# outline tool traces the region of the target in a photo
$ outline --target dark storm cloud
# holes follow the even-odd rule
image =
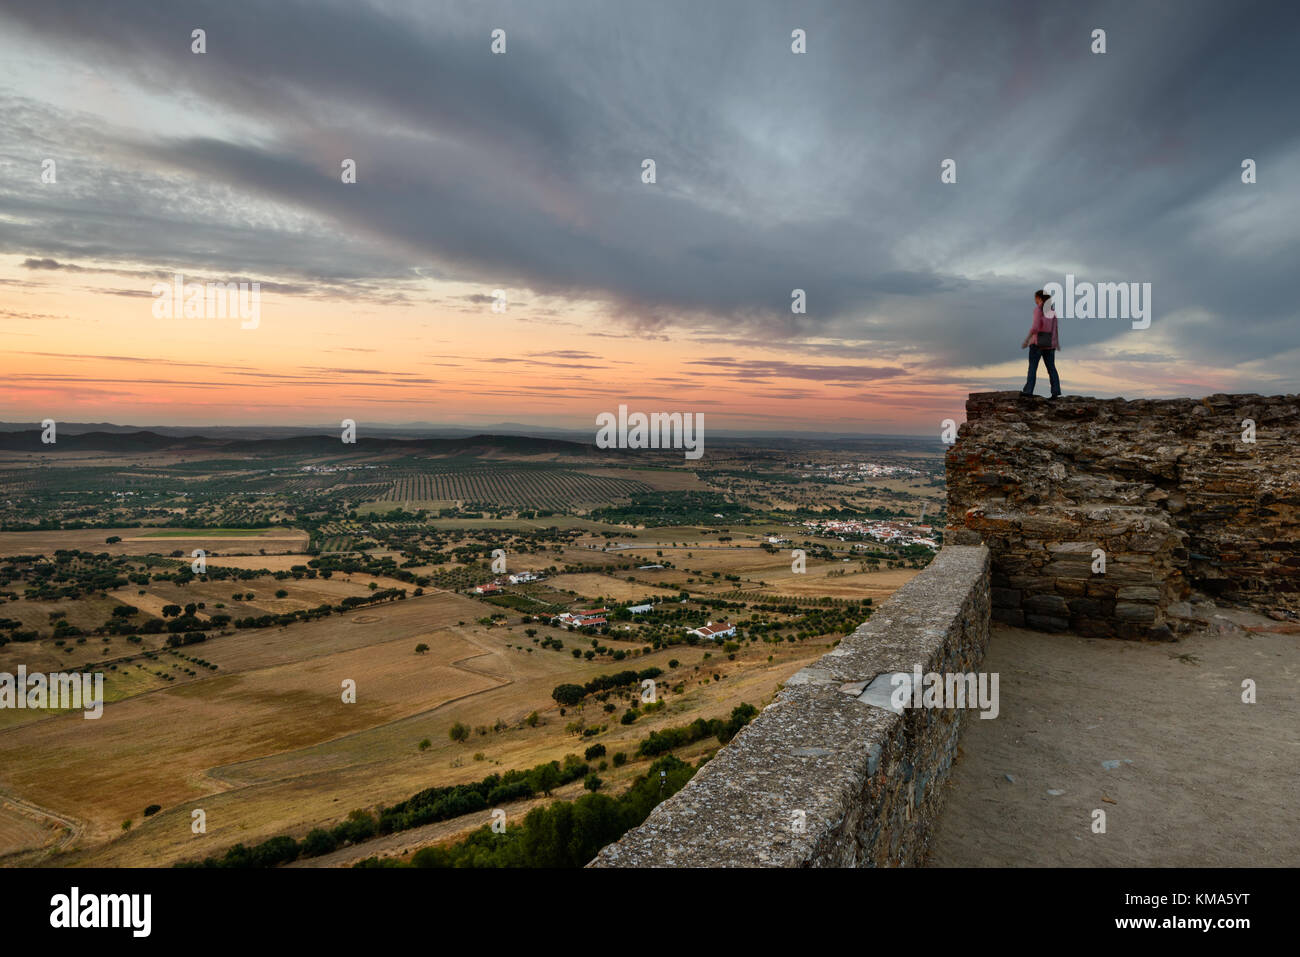
[[[40,259],[28,258],[22,262],[21,266],[26,269],[39,270],[59,270],[75,272],[82,272],[87,271],[79,267],[71,264],[61,263],[53,259],[48,258]]]
[[[736,359],[722,356],[715,356],[692,361],[688,364],[707,367],[713,374],[732,376],[744,375],[753,381],[771,378],[785,378],[804,379],[833,384],[840,382],[860,383],[864,380],[886,379],[907,375],[906,370],[896,367],[884,367],[874,368],[855,365],[832,366],[769,360]]]
[[[0,23],[118,82],[213,110],[215,135],[194,139],[95,124],[41,110],[38,91],[19,89],[0,131],[80,155],[86,179],[115,187],[68,192],[1,191],[0,247],[37,261],[94,258],[170,262],[186,256],[216,268],[315,278],[331,296],[376,296],[416,275],[461,279],[497,286],[596,301],[641,333],[682,326],[803,350],[804,339],[851,339],[854,353],[938,368],[1000,361],[1027,328],[1032,290],[1071,271],[1084,280],[1152,282],[1155,320],[1145,333],[1118,322],[1064,323],[1063,350],[1133,352],[1236,365],[1300,347],[1291,299],[1300,163],[1293,123],[1299,17],[1293,4],[1197,2],[1162,4],[907,3],[401,4],[266,2],[257,4],[9,0]],[[299,211],[330,228],[306,231],[221,213],[228,192]],[[1242,186],[1239,163],[1248,156],[1261,164],[1258,185]],[[809,54],[790,54],[790,29],[807,30]],[[357,160],[358,184],[339,184],[341,158]],[[489,31],[507,29],[508,53],[489,54]],[[791,289],[807,290],[808,315],[790,314]],[[1092,28],[1107,29],[1107,54],[1088,50]],[[939,183],[940,161],[957,160],[957,184]],[[207,30],[207,54],[190,53],[190,30]],[[657,185],[640,183],[643,158],[657,161]],[[1264,368],[1280,378],[1291,371],[1281,359]]]

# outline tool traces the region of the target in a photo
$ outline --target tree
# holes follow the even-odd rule
[[[162,612],[163,617],[173,617],[181,615],[182,610],[181,606],[174,604],[163,605]]]
[[[603,783],[602,779],[595,773],[587,774],[584,780],[584,788],[589,791],[594,792],[598,790],[602,787]]]
[[[422,654],[426,653],[429,649],[428,645],[424,643],[418,643],[415,648],[415,652],[418,654]]]
[[[551,762],[534,769],[533,778],[534,790],[541,791],[545,796],[550,796],[553,789],[560,784],[560,768],[556,762]]]
[[[288,594],[287,590],[283,589],[278,589],[275,593],[275,597],[281,599],[286,598]]]
[[[449,736],[453,741],[462,742],[468,740],[471,730],[469,726],[457,721],[452,726],[449,731]]]
[[[585,696],[585,689],[580,685],[566,683],[557,686],[553,689],[552,696],[559,705],[575,705],[582,701]]]

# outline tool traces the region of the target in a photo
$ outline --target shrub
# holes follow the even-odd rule
[[[305,857],[314,857],[329,853],[337,848],[338,842],[330,832],[319,827],[309,832],[301,842],[301,854]]]

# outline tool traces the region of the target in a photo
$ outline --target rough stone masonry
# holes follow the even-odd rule
[[[821,658],[792,676],[771,703],[676,794],[657,806],[644,823],[601,851],[589,867],[797,867],[916,866],[924,861],[968,709],[892,707],[893,676],[912,673],[961,674],[979,672],[990,638],[989,555],[984,547],[945,546],[925,570],[898,589],[869,620]]]
[[[966,420],[947,456],[948,518],[947,544],[987,543],[993,558],[992,600],[994,620],[1035,628],[1123,638],[1169,638],[1182,628],[1179,604],[1195,590],[1277,616],[1300,610],[1300,396],[1215,395],[1202,399],[1136,400],[1065,397],[1056,400],[1026,399],[1013,392],[970,394]]]

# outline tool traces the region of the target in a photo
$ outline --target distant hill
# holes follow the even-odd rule
[[[541,454],[579,455],[595,452],[594,441],[586,444],[561,439],[506,435],[477,434],[463,437],[410,439],[385,436],[371,437],[360,435],[354,445],[342,445],[338,432],[331,435],[314,434],[294,435],[277,438],[221,438],[199,435],[166,435],[153,431],[120,432],[96,431],[69,433],[60,428],[56,445],[41,443],[41,430],[0,431],[0,450],[41,452],[92,451],[131,453],[165,451],[268,455],[289,453],[306,454],[329,454],[383,451],[482,454],[496,451],[522,455]]]
[[[771,448],[915,448],[929,452],[943,447],[937,432],[932,435],[808,431],[803,429],[779,430],[722,429],[709,427],[706,431],[706,441],[733,448],[755,445]],[[59,437],[92,433],[151,433],[172,438],[193,439],[247,440],[338,435],[337,425],[291,426],[203,425],[176,426],[65,422],[59,421]],[[594,439],[595,429],[566,429],[509,422],[473,427],[421,423],[397,424],[361,421],[360,432],[371,438],[442,439],[520,437],[563,440],[589,446]],[[31,431],[40,427],[34,422],[0,422],[0,434]]]

